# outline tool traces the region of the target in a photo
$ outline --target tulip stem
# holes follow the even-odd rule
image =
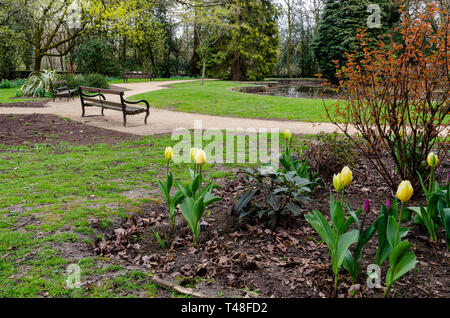
[[[397,232],[394,243],[394,249],[397,246],[399,238],[400,232],[401,223],[402,217],[403,208],[404,204],[402,200],[398,221]]]
[[[169,170],[170,160],[168,160],[167,162],[166,171],[168,177],[169,174]]]

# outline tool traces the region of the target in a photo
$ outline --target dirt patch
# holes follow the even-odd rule
[[[41,99],[37,100],[34,100],[18,102],[13,102],[4,104],[0,104],[0,107],[7,108],[13,108],[17,107],[24,108],[39,108],[46,107],[46,104],[51,100],[49,99]],[[10,99],[14,101],[15,98]],[[19,98],[22,99],[24,98]]]
[[[47,144],[56,144],[65,141],[74,144],[111,143],[123,141],[135,140],[142,137],[136,135],[124,133],[92,126],[65,118],[61,118],[54,115],[40,114],[28,114],[24,115],[0,114],[0,143],[9,146],[20,145]]]
[[[124,260],[131,264],[165,277],[191,282],[210,282],[203,288],[226,291],[231,289],[238,290],[256,291],[259,296],[270,297],[333,297],[333,277],[327,247],[319,243],[320,239],[312,228],[308,225],[303,216],[291,219],[287,228],[279,227],[272,231],[259,224],[239,222],[232,210],[237,198],[247,189],[240,177],[236,180],[224,182],[215,194],[224,198],[210,207],[210,215],[204,219],[198,247],[192,248],[191,236],[181,215],[178,215],[176,231],[172,233],[165,205],[146,204],[140,213],[136,214],[119,227],[104,234],[103,239],[95,244],[95,253]],[[450,297],[449,256],[446,252],[442,232],[437,246],[430,243],[425,229],[409,224],[403,225],[412,227],[407,237],[411,243],[419,261],[415,269],[401,278],[392,288],[390,295],[396,297]],[[347,196],[352,208],[360,207],[366,198],[370,198],[372,208],[365,221],[372,221],[377,217],[381,204],[392,198],[391,189],[377,185],[383,184],[365,162],[360,162],[354,169],[354,181]],[[377,240],[375,235],[366,247],[360,278],[353,287],[356,297],[382,297],[384,290],[368,289],[364,273],[368,265],[374,262]],[[329,183],[326,187],[320,188],[312,195],[311,200],[302,210],[304,215],[317,208],[325,215],[329,215]],[[349,275],[342,269],[337,297],[350,297],[349,289],[352,285]],[[423,203],[424,199],[420,197],[409,202],[409,207]],[[387,268],[386,264],[381,267],[383,286]],[[439,179],[443,179],[448,167],[440,173]]]

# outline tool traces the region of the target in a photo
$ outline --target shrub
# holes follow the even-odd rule
[[[51,83],[57,80],[58,76],[56,72],[47,70],[38,74],[31,74],[29,77],[18,91],[17,96],[43,97],[51,97]]]
[[[4,79],[0,81],[0,89],[3,88],[16,88],[20,87],[24,84],[26,80],[24,79],[8,80]]]
[[[114,48],[112,43],[102,38],[86,38],[74,51],[73,58],[77,65],[77,70],[83,73],[99,73],[112,76],[119,75],[120,71],[113,54]]]
[[[391,37],[391,43],[387,45],[380,41],[375,48],[371,48],[371,41],[363,30],[358,35],[359,49],[352,54],[347,55],[348,63],[337,72],[340,83],[339,90],[342,95],[340,101],[331,106],[325,105],[329,119],[347,135],[364,154],[393,190],[400,180],[410,180],[414,188],[419,186],[419,172],[424,180],[428,177],[428,172],[421,166],[432,148],[444,161],[448,154],[448,142],[444,139],[448,134],[446,118],[449,110],[448,101],[449,92],[448,69],[448,44],[449,24],[443,22],[439,25],[435,22],[436,8],[432,5],[427,5],[425,12],[421,13],[416,17],[410,15],[408,11],[403,12],[401,27],[397,28],[398,37]],[[390,163],[384,158],[387,153],[395,164],[395,172],[389,167]],[[364,146],[356,140],[355,131],[365,141]]]
[[[109,88],[109,85],[106,77],[100,74],[94,73],[92,74],[88,74],[84,76],[84,86],[94,87],[99,88]]]
[[[352,141],[345,137],[336,133],[321,133],[316,135],[313,140],[309,142],[307,156],[313,170],[317,171],[322,178],[330,175],[335,171],[339,171],[346,165],[354,166],[357,154],[354,148]]]
[[[281,168],[276,169],[268,164],[263,165],[257,169],[248,168],[243,171],[248,177],[247,181],[250,189],[238,200],[234,208],[235,212],[239,213],[239,218],[257,218],[262,222],[273,228],[274,228],[281,219],[295,216],[299,216],[301,211],[300,206],[308,200],[308,197],[312,192],[322,181],[315,172],[311,170],[307,159],[302,158],[302,154],[297,158],[292,154],[290,144],[291,134],[285,134],[286,145],[285,151],[280,158],[280,164]]]

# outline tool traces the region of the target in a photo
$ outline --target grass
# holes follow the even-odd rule
[[[245,84],[228,81],[207,81],[202,87],[199,81],[192,82],[172,84],[170,89],[155,91],[137,95],[131,98],[135,100],[142,99],[147,99],[153,107],[163,108],[172,110],[195,113],[246,118],[283,119],[300,121],[323,122],[327,122],[326,113],[321,99],[294,98],[274,96],[267,96],[243,93],[230,90],[230,88],[241,86],[248,86],[251,84]],[[327,103],[333,103],[328,100]]]
[[[57,145],[7,146],[0,144],[0,192],[2,196],[0,203],[0,287],[0,297],[136,297],[140,296],[157,297],[161,290],[148,279],[147,272],[125,270],[112,259],[93,255],[89,247],[96,238],[101,237],[102,229],[113,228],[132,213],[142,211],[142,205],[149,202],[159,203],[163,202],[156,185],[156,180],[165,174],[163,153],[166,146],[175,144],[168,135],[153,137],[144,137],[134,141],[115,144],[73,145],[62,143]],[[236,169],[245,164],[207,165],[204,169],[206,179],[223,178],[234,178]],[[67,268],[71,263],[80,266],[82,287],[73,289],[66,287]],[[172,164],[172,171],[180,180],[188,180],[187,164]],[[146,193],[143,199],[135,199],[135,193]],[[32,217],[32,221],[23,226],[19,226]],[[172,297],[180,297],[175,293],[171,293]]]
[[[28,101],[36,100],[38,99],[34,99],[26,98],[27,99],[19,98],[13,98],[16,97],[17,88],[2,88],[4,89],[0,89],[0,104],[12,103]]]

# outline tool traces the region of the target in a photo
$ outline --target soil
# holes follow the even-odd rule
[[[179,212],[175,233],[169,224],[167,206],[147,202],[126,221],[118,223],[106,230],[98,224],[97,231],[103,234],[103,239],[95,243],[93,247],[71,245],[71,250],[80,249],[83,253],[100,254],[127,264],[127,268],[139,269],[151,272],[185,286],[193,286],[212,296],[230,295],[235,296],[288,297],[333,297],[333,277],[328,252],[313,229],[306,222],[303,215],[317,208],[326,216],[329,212],[329,202],[330,184],[315,190],[309,203],[302,207],[303,216],[291,219],[284,225],[271,230],[256,222],[240,222],[232,209],[237,200],[247,189],[247,182],[240,175],[234,180],[218,180],[220,187],[213,191],[223,199],[208,207],[209,214],[201,224],[202,230],[196,248],[192,247],[191,235],[186,228],[186,223]],[[0,144],[13,145],[32,145],[36,143],[58,143],[62,141],[84,144],[96,142],[111,142],[133,139],[137,136],[89,126],[50,115],[0,115]],[[411,244],[419,262],[414,270],[408,273],[395,283],[389,295],[393,297],[450,297],[450,262],[441,231],[438,244],[431,244],[425,229],[407,222],[402,226],[412,226],[407,238]],[[353,208],[359,208],[367,197],[371,200],[371,209],[365,222],[373,221],[377,215],[381,204],[394,197],[391,191],[365,160],[360,158],[353,170],[354,180],[345,196]],[[347,272],[341,270],[337,297],[382,297],[383,289],[368,289],[362,272],[360,279],[353,286]],[[377,241],[375,235],[364,250],[363,271],[373,262]],[[450,169],[449,161],[441,163],[437,179],[442,183]],[[407,205],[413,206],[425,203],[423,197],[414,197]],[[383,283],[387,269],[385,264],[381,269]],[[163,240],[158,242],[155,233]],[[93,282],[102,277],[92,277]]]
[[[28,107],[36,108],[46,107],[45,105],[51,100],[49,99],[38,99],[40,100],[36,100],[17,102],[13,102],[4,104],[0,104],[0,107],[7,108],[13,108],[18,107],[23,108],[23,107],[27,108]],[[15,98],[10,99],[13,100],[17,98]],[[22,99],[24,98],[19,98]]]
[[[255,291],[261,297],[334,297],[334,275],[331,269],[327,246],[319,244],[320,238],[306,222],[303,215],[318,208],[325,216],[329,214],[330,184],[315,191],[309,203],[304,206],[301,217],[290,219],[286,226],[271,230],[260,224],[240,222],[232,210],[238,197],[246,191],[246,182],[241,177],[234,181],[222,181],[216,193],[224,199],[209,207],[210,215],[204,219],[197,248],[192,247],[191,235],[186,229],[186,223],[179,214],[175,233],[168,223],[168,214],[166,206],[150,204],[143,206],[142,210],[115,230],[105,233],[103,239],[96,243],[95,253],[121,259],[161,276],[174,279],[183,284],[194,284],[203,291],[209,289],[212,296],[218,290],[228,293],[239,291]],[[439,244],[431,243],[424,228],[406,222],[402,226],[410,226],[411,230],[406,238],[411,244],[419,262],[414,270],[408,273],[395,283],[390,292],[390,297],[450,297],[450,259],[445,250],[444,235],[441,231]],[[393,197],[390,189],[379,185],[384,184],[379,176],[372,171],[364,160],[360,159],[353,171],[355,179],[345,195],[353,209],[361,207],[367,197],[371,202],[371,209],[366,218],[366,225],[375,220],[382,203]],[[363,271],[374,261],[377,243],[376,234],[365,248],[360,280],[353,285],[348,274],[341,270],[337,297],[383,297],[383,288],[368,289]],[[423,197],[417,197],[408,202],[409,207],[426,203]],[[448,163],[442,166],[438,179],[443,180],[450,169]],[[386,262],[381,268],[383,286],[387,267]],[[155,232],[161,237],[164,243],[157,240]]]
[[[4,144],[9,146],[20,145],[49,144],[56,144],[65,141],[74,144],[111,143],[119,141],[135,140],[142,137],[134,135],[92,126],[78,122],[52,115],[42,114],[30,114],[24,115],[0,114],[0,144]]]

